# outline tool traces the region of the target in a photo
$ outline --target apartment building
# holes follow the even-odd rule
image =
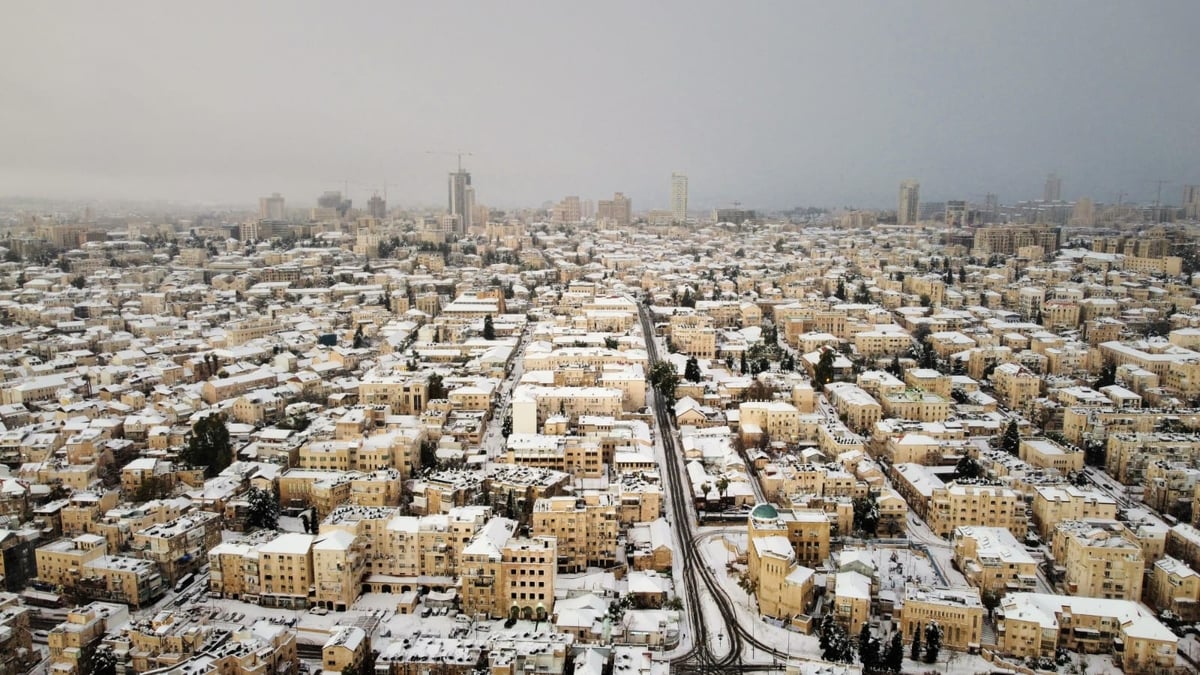
[[[555,579],[558,558],[555,539],[551,537],[524,538],[516,536],[516,522],[494,517],[463,550],[461,560],[461,598],[463,611],[470,614],[482,613],[492,617],[506,616],[528,619],[545,619],[553,612]]]
[[[92,658],[109,628],[122,625],[129,621],[128,611],[124,606],[110,603],[94,602],[88,605],[76,608],[68,612],[66,620],[50,630],[47,639],[50,654],[49,659],[50,671],[60,675],[87,675]]]
[[[797,564],[795,552],[792,545],[785,536],[769,535],[752,538],[748,553],[748,575],[755,585],[755,595],[761,615],[789,621],[810,611],[814,600],[814,569]],[[771,518],[768,505],[762,503],[755,510],[759,517]]]
[[[981,594],[990,594],[999,597],[1009,592],[1037,591],[1037,562],[1012,534],[1008,529],[998,527],[976,526],[963,526],[955,529],[952,539],[954,561],[970,585],[978,589]]]
[[[1025,513],[1025,503],[1021,494],[1009,488],[987,485],[960,484],[952,482],[941,488],[934,488],[931,493],[928,511],[928,525],[933,532],[943,537],[949,537],[957,527],[971,525],[981,525],[1007,528],[1015,537],[1024,538],[1028,525],[1028,520]]]
[[[800,440],[800,412],[794,405],[780,401],[754,401],[739,404],[739,429],[744,442],[756,442],[765,433],[771,440],[794,443]]]
[[[1067,520],[1114,520],[1117,515],[1117,503],[1113,498],[1093,487],[1083,488],[1071,485],[1050,485],[1037,487],[1034,492],[1032,509],[1034,520],[1038,527],[1038,534],[1044,540],[1049,541],[1057,523]]]
[[[315,538],[312,534],[285,533],[258,548],[259,594],[257,600],[263,606],[302,609],[309,605],[310,591],[314,584],[312,549]]]
[[[1037,468],[1050,469],[1055,469],[1064,474],[1083,470],[1084,454],[1082,450],[1066,447],[1048,439],[1042,438],[1025,438],[1020,441],[1018,453],[1019,458]]]
[[[1081,597],[1033,593],[1009,593],[997,611],[997,645],[1002,654],[1020,657],[1038,657],[1053,658],[1059,648],[1081,653],[1094,654],[1110,653],[1126,673],[1154,672],[1156,668],[1173,669],[1176,661],[1178,638],[1136,602],[1127,600]]]
[[[1111,599],[1141,600],[1145,565],[1142,549],[1129,535],[1127,529],[1117,521],[1087,520],[1067,520],[1056,524],[1052,539],[1052,552],[1057,568],[1061,573],[1066,590],[1073,595]]]
[[[860,433],[872,429],[882,416],[882,407],[867,391],[855,384],[833,382],[825,385],[824,389],[828,396],[847,426]]]
[[[577,572],[586,570],[589,566],[610,567],[617,563],[617,542],[619,531],[616,504],[607,493],[591,492],[578,496],[563,496],[540,499],[534,502],[531,533],[533,537],[555,537],[558,557],[558,569],[562,572]]]
[[[82,576],[84,566],[106,555],[107,551],[107,541],[102,537],[91,534],[82,534],[69,539],[59,539],[35,549],[35,557],[38,579],[43,582],[66,588],[73,588],[77,580]]]
[[[340,673],[348,670],[352,672],[361,672],[371,651],[370,638],[362,628],[355,626],[342,625],[336,626],[330,631],[330,635],[322,647],[322,668],[327,671]]]
[[[1126,485],[1144,484],[1146,468],[1152,463],[1159,462],[1195,464],[1200,458],[1200,435],[1168,432],[1133,433],[1117,432],[1108,434],[1106,461],[1106,470],[1113,478]]]
[[[547,387],[524,384],[516,387],[512,394],[511,402],[513,426],[513,433],[533,434],[540,432],[544,423],[553,415],[566,416],[568,424],[577,420],[581,416],[595,415],[616,417],[622,415],[624,394],[620,389],[601,387]]]
[[[1180,560],[1166,556],[1155,561],[1151,569],[1151,574],[1146,591],[1146,602],[1158,612],[1169,611],[1186,623],[1200,620],[1200,574]]]
[[[1040,396],[1042,381],[1041,377],[1027,368],[1017,363],[1004,363],[997,366],[992,373],[991,379],[996,396],[1003,405],[1013,410],[1020,410],[1024,409],[1025,404]]]
[[[549,469],[566,473],[580,478],[597,478],[601,475],[605,459],[605,453],[599,441],[572,436],[512,433],[505,441],[507,449],[506,461],[511,464]]]
[[[205,562],[207,552],[221,542],[221,514],[205,511],[196,511],[165,523],[157,524],[133,533],[131,547],[137,556],[157,563],[163,576],[169,584],[173,584],[184,575],[197,569]]]
[[[677,352],[701,359],[714,359],[717,355],[716,331],[713,319],[709,316],[693,314],[681,314],[670,317],[668,328],[668,339]]]
[[[167,588],[158,566],[154,561],[124,556],[109,556],[105,555],[85,563],[73,588],[74,592],[82,598],[120,603],[139,608],[149,605],[165,594]]]
[[[41,653],[33,648],[31,622],[32,609],[22,605],[17,594],[0,592],[0,672],[16,674],[30,672],[41,658]]]

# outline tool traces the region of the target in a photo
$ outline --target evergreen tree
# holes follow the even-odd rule
[[[280,509],[278,501],[270,491],[254,487],[248,491],[247,499],[248,503],[247,518],[247,526],[254,529],[262,529],[273,530],[277,529]]]
[[[900,362],[898,355],[894,355],[891,363],[888,368],[889,373],[898,378],[902,378],[904,374],[903,368]]]
[[[187,447],[182,451],[182,457],[187,464],[197,467],[204,467],[206,477],[214,477],[232,463],[232,448],[228,431],[223,414],[209,414],[194,423]]]
[[[860,660],[865,670],[869,671],[877,668],[879,657],[879,644],[872,635],[868,621],[864,622],[859,635],[859,652]]]
[[[960,266],[958,272],[958,280],[960,284],[965,284],[967,279],[965,268]]]
[[[834,363],[836,356],[836,351],[824,347],[814,370],[814,379],[817,387],[822,387],[834,380]]]
[[[1093,388],[1098,390],[1103,387],[1112,385],[1116,383],[1116,366],[1115,361],[1107,360],[1102,368],[1099,378],[1093,384]]]
[[[843,278],[839,277],[834,296],[836,298],[844,301],[846,298],[846,292],[845,283]]]
[[[485,340],[495,340],[495,331],[492,317],[489,313],[484,319],[483,336]]]
[[[1011,420],[1007,426],[1003,435],[1002,442],[1002,449],[1012,455],[1017,455],[1019,451],[1020,439],[1020,434],[1018,426],[1015,420]]]
[[[746,355],[743,350],[740,357],[740,372],[743,376],[748,373],[748,368]]]
[[[701,379],[701,373],[697,358],[693,356],[686,361],[684,375],[684,379],[691,382],[699,382]]]
[[[860,531],[869,536],[874,536],[877,530],[880,515],[877,502],[874,497],[869,496],[855,499],[853,503],[854,516],[853,521],[853,527],[855,531]]]
[[[664,397],[673,402],[675,395],[675,389],[678,383],[678,375],[674,365],[667,361],[660,361],[651,367],[648,379],[653,387]]]
[[[445,399],[447,392],[443,383],[443,379],[441,375],[437,373],[431,373],[428,378],[427,383],[427,400]]]
[[[353,349],[361,349],[366,346],[366,340],[364,336],[362,324],[357,325],[353,338]]]
[[[926,626],[925,633],[925,640],[926,644],[925,651],[925,660],[928,664],[936,662],[939,654],[942,641],[943,632],[937,622],[931,622]]]
[[[957,462],[954,474],[954,479],[974,479],[979,477],[982,473],[982,469],[976,460],[968,455],[965,455]]]
[[[910,651],[910,659],[915,660],[913,661],[919,660],[921,653],[921,636],[922,628],[920,623],[918,623],[914,631]]]
[[[903,666],[903,655],[902,634],[898,631],[893,634],[890,645],[884,658],[884,667],[889,671],[896,673],[901,673]]]

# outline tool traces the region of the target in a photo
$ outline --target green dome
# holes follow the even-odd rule
[[[766,503],[762,503],[754,507],[750,516],[758,520],[776,520],[779,516],[777,509],[770,504]]]

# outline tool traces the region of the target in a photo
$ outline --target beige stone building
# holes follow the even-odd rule
[[[822,510],[806,509],[780,510],[769,504],[758,504],[751,512],[750,516],[747,520],[750,541],[760,537],[783,536],[791,543],[798,564],[813,567],[823,564],[829,556],[830,551],[831,523],[830,517]]]
[[[617,541],[619,530],[615,504],[607,493],[592,492],[579,496],[563,496],[540,499],[534,502],[531,534],[535,537],[555,537],[559,570],[565,572],[577,572],[586,570],[589,566],[608,567],[616,565]]]
[[[35,557],[38,579],[46,583],[72,589],[83,573],[84,566],[106,555],[107,545],[105,538],[92,534],[83,534],[70,539],[59,539],[36,549]]]
[[[343,530],[334,530],[318,536],[312,545],[312,566],[315,584],[315,604],[334,611],[344,611],[350,607],[360,594],[366,570],[366,558],[365,539]]]
[[[1065,474],[1070,472],[1083,470],[1084,454],[1082,450],[1070,449],[1048,439],[1042,438],[1025,438],[1020,441],[1018,455],[1022,460],[1037,468],[1053,468]]]
[[[1159,559],[1154,562],[1146,593],[1147,603],[1157,611],[1170,611],[1185,622],[1193,622],[1200,619],[1200,575],[1183,561],[1167,556]]]
[[[1054,657],[1057,649],[1061,648],[1080,653],[1111,653],[1126,673],[1149,673],[1158,668],[1171,669],[1175,667],[1178,638],[1137,603],[1132,601],[1031,593],[1013,593],[1006,596],[997,611],[997,643],[1000,653],[1018,657]]]
[[[774,535],[753,538],[748,553],[748,574],[755,587],[755,594],[761,614],[768,617],[789,620],[810,610],[814,596],[814,570],[797,564],[793,547],[785,536]]]
[[[970,585],[978,589],[981,594],[990,593],[1000,597],[1009,592],[1037,591],[1037,563],[1007,528],[980,526],[964,526],[955,529],[952,541],[954,554],[953,560]]]
[[[936,621],[943,631],[943,645],[947,648],[960,651],[979,649],[982,640],[983,620],[985,612],[978,588],[955,588],[951,589],[933,588],[910,583],[906,585],[902,604],[898,611],[900,628],[905,641],[911,643],[917,631],[922,630],[930,623]]]
[[[997,399],[1004,405],[1013,410],[1020,410],[1024,409],[1025,404],[1040,396],[1042,381],[1041,377],[1021,365],[1014,363],[1003,363],[994,369],[991,378]]]
[[[953,404],[951,400],[936,393],[912,389],[902,392],[885,394],[880,397],[883,413],[886,417],[924,422],[938,422],[945,421],[950,415]]]
[[[1117,504],[1113,498],[1094,488],[1082,488],[1070,485],[1038,486],[1034,492],[1033,509],[1034,519],[1038,526],[1038,534],[1045,540],[1049,540],[1056,524],[1065,520],[1111,520],[1117,517]]]
[[[951,483],[944,487],[932,489],[928,511],[928,525],[934,533],[944,537],[950,536],[956,528],[967,525],[982,525],[1007,528],[1016,538],[1024,537],[1028,526],[1024,500],[1020,493],[1005,487],[982,485],[970,485]]]
[[[496,517],[489,522],[463,550],[461,561],[461,599],[463,611],[471,615],[481,613],[494,617],[503,616],[536,619],[549,617],[553,610],[557,555],[555,539],[551,537],[523,538],[515,536],[516,522]]]
[[[756,401],[742,403],[739,407],[740,420],[739,429],[744,442],[756,441],[764,432],[771,440],[794,443],[800,440],[800,411],[792,404],[780,401]]]
[[[259,598],[260,605],[304,609],[309,604],[310,592],[314,582],[312,548],[315,536],[296,533],[285,533],[258,548]]]
[[[1070,520],[1057,523],[1052,540],[1052,552],[1056,565],[1062,572],[1065,587],[1070,594],[1098,598],[1136,600],[1141,598],[1145,565],[1142,549],[1128,534],[1127,529],[1117,521],[1085,520]]]
[[[356,672],[362,672],[371,650],[369,637],[363,629],[357,626],[341,625],[333,628],[328,639],[322,647],[322,666],[325,671],[340,673],[349,670]]]

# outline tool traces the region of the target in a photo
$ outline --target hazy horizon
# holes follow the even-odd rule
[[[620,191],[632,197],[635,210],[667,207],[671,171],[687,173],[693,210],[733,204],[772,210],[807,205],[894,208],[900,180],[919,179],[923,200],[982,199],[994,191],[1004,203],[1040,198],[1047,173],[1060,175],[1064,199],[1153,201],[1159,179],[1165,204],[1178,204],[1182,185],[1200,183],[1200,91],[1193,85],[1200,49],[1190,30],[1200,23],[1200,3],[1176,0],[1148,3],[856,3],[851,7],[809,3],[557,3],[453,4],[215,2],[181,5],[144,2],[14,4],[0,10],[0,196],[252,204],[277,191],[293,206],[311,205],[322,191],[348,189],[357,206],[387,182],[389,204],[442,205],[455,157],[448,153],[464,149],[480,203],[498,207],[533,206],[571,194],[596,200]]]

